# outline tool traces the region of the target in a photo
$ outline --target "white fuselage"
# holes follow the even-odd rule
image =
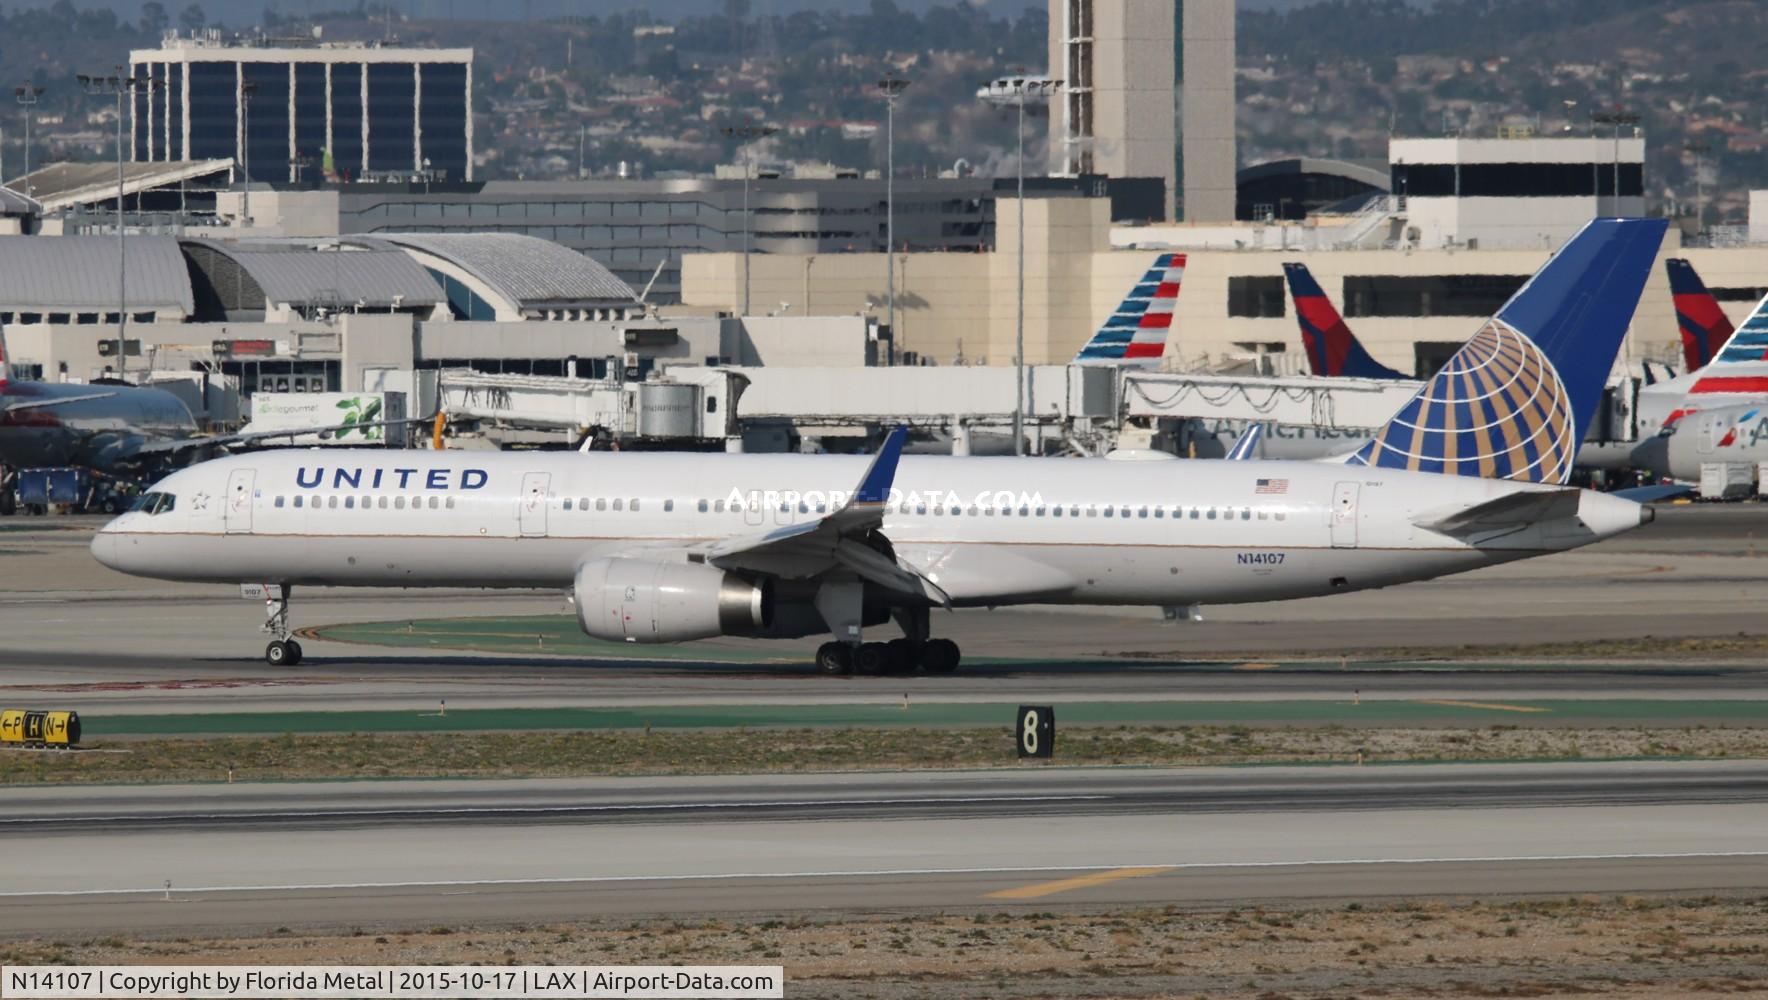
[[[1286,599],[1391,585],[1585,545],[1642,523],[1638,505],[1596,493],[1582,493],[1575,516],[1513,528],[1470,542],[1415,525],[1510,493],[1555,487],[1315,463],[904,456],[882,528],[898,559],[936,583],[956,604],[1063,603],[1176,605]],[[651,453],[398,452],[333,449],[258,453],[214,460],[175,473],[153,489],[174,498],[168,511],[130,511],[106,525],[91,546],[99,561],[127,573],[165,579],[290,585],[570,588],[579,565],[605,555],[683,561],[696,544],[752,536],[818,517],[839,505],[867,467],[865,457]]]

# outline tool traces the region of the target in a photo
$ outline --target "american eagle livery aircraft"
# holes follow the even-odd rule
[[[1564,485],[1664,232],[1662,220],[1595,220],[1573,239],[1356,455],[1340,463],[901,456],[901,427],[872,456],[610,453],[283,451],[220,458],[173,473],[96,536],[91,550],[105,566],[164,579],[272,585],[266,658],[275,665],[300,661],[300,645],[289,637],[288,597],[299,586],[528,587],[569,591],[585,633],[603,639],[656,644],[725,635],[784,637],[831,634],[816,656],[824,672],[955,669],[957,644],[929,634],[933,608],[1019,604],[1177,605],[1282,600],[1389,586],[1578,547],[1649,522],[1649,507]],[[904,638],[863,642],[866,630],[895,618]]]

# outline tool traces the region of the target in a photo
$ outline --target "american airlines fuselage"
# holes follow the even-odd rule
[[[997,605],[1017,602],[1168,605],[1280,600],[1391,585],[1580,546],[1641,524],[1639,505],[1590,491],[1576,495],[1567,516],[1493,531],[1490,537],[1451,536],[1419,525],[1507,494],[1558,488],[1382,469],[1290,462],[1180,462],[904,456],[881,525],[896,560],[933,582],[956,605]],[[607,557],[693,562],[693,546],[772,532],[834,511],[866,468],[866,458],[783,455],[401,452],[330,450],[262,453],[219,459],[177,472],[153,488],[142,508],[116,518],[97,535],[91,549],[102,563],[132,574],[177,580],[339,586],[570,588],[585,561]]]

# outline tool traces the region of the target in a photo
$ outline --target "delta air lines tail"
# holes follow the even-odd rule
[[[1312,374],[1318,376],[1405,380],[1410,377],[1376,361],[1356,339],[1321,287],[1302,263],[1284,263],[1284,267]]]
[[[1695,372],[1713,362],[1720,349],[1732,336],[1734,328],[1715,298],[1686,259],[1673,258],[1665,261],[1683,349],[1685,372]]]
[[[1186,263],[1185,254],[1162,254],[1157,257],[1151,267],[1074,359],[1076,364],[1151,367],[1159,363],[1164,354]]]
[[[1667,225],[1662,219],[1597,219],[1587,224],[1512,297],[1459,352],[1350,459],[1351,464],[1551,484],[1567,483],[1576,452],[1594,415]]]

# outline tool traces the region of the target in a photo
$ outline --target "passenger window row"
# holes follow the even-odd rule
[[[897,505],[896,512],[903,515],[931,516],[1044,517],[1198,520],[1286,520],[1287,510],[1274,508],[1067,504],[1004,506],[967,506],[904,502]],[[456,498],[433,495],[407,498],[403,496],[342,495],[312,496],[297,494],[291,500],[281,495],[274,497],[274,507],[342,509],[426,509],[456,509]],[[640,498],[565,498],[561,501],[563,511],[602,512],[642,512]],[[764,508],[758,500],[750,504],[701,499],[695,504],[698,513],[738,513],[750,508],[758,512]],[[165,494],[146,494],[137,503],[134,509],[160,514],[172,508],[172,497]],[[826,514],[826,503],[797,502],[796,509],[799,514]],[[674,512],[674,499],[661,501],[662,512]],[[790,513],[794,506],[790,501],[778,504],[779,513]]]
[[[292,499],[279,495],[274,498],[273,507],[280,508],[340,509],[420,510],[426,508],[430,510],[456,509],[456,498],[452,496],[444,497],[436,495],[410,497],[409,502],[405,496],[342,495],[312,496],[297,493]]]

